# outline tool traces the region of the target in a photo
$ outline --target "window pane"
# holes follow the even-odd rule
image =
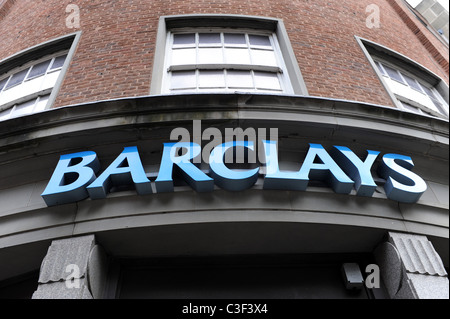
[[[254,74],[255,78],[255,84],[256,88],[262,89],[281,90],[281,88],[278,77],[276,73],[264,72],[256,72],[255,70]]]
[[[5,85],[9,77],[6,78],[0,81],[0,93],[1,91]]]
[[[47,95],[40,97],[38,101],[34,110],[34,112],[37,112],[45,110],[46,105],[50,96],[51,95]]]
[[[214,46],[221,45],[220,33],[200,33],[199,36],[199,46]]]
[[[223,62],[223,56],[222,49],[220,48],[200,48],[199,51],[199,56],[198,63],[203,64],[222,64]]]
[[[29,101],[16,105],[16,107],[12,113],[11,115],[14,117],[17,116],[28,114],[32,113],[33,111],[36,100],[37,99],[34,99]]]
[[[225,51],[225,55],[226,63],[231,64],[250,64],[250,58],[249,54],[248,49],[244,49],[226,48]]]
[[[401,101],[400,102],[405,109],[409,111],[414,113],[423,114],[423,113],[420,109],[416,107],[411,105],[408,103]]]
[[[22,83],[28,71],[28,69],[26,69],[13,75],[9,82],[5,88],[6,89],[7,89],[15,85]]]
[[[49,65],[51,61],[52,60],[50,60],[34,65],[31,70],[27,77],[27,79],[28,79],[39,76],[45,74]]]
[[[443,114],[446,114],[444,110],[444,106],[440,102],[435,99],[431,98],[431,100],[436,107],[439,112]]]
[[[195,64],[196,64],[196,50],[194,49],[178,49],[172,51],[172,65]]]
[[[195,46],[195,34],[174,34],[173,48],[174,47],[190,47]]]
[[[224,39],[225,45],[240,46],[246,46],[246,42],[245,35],[243,34],[235,34],[225,33],[224,35]]]
[[[196,78],[195,71],[179,71],[177,72],[172,72],[171,83],[171,89],[178,89],[195,88],[196,86]]]
[[[404,78],[410,87],[420,92],[422,92],[422,91],[419,85],[416,80],[404,74],[402,74]]]
[[[254,88],[253,81],[250,71],[246,71],[228,70],[227,73],[227,83],[228,87],[233,88]]]
[[[387,75],[381,64],[382,63],[376,62],[375,63],[377,66],[379,70],[382,74],[387,76]]]
[[[51,71],[52,70],[59,68],[63,66],[66,58],[68,56],[64,55],[62,56],[56,57],[51,67]]]
[[[49,73],[44,77],[40,89],[43,90],[48,89],[52,89],[55,85],[61,71],[59,70],[57,70],[57,71]]]
[[[431,90],[432,89],[430,89],[424,85],[421,85],[421,86],[427,95],[433,99],[435,99],[436,98],[434,94]]]
[[[270,48],[272,47],[268,36],[254,35],[249,35],[249,41],[251,46],[256,46]]]
[[[202,88],[224,88],[225,86],[225,81],[224,72],[221,70],[211,70],[206,71],[200,71],[199,76],[199,87]]]
[[[387,73],[391,79],[398,81],[402,83],[404,83],[404,82],[400,75],[398,71],[392,68],[385,65],[383,65]]]
[[[252,48],[251,52],[252,56],[252,63],[255,65],[260,65],[277,66],[277,62],[276,59],[275,54],[273,51],[259,50],[253,50]]]

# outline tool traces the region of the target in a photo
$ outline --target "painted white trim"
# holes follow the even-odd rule
[[[164,92],[168,92],[165,86],[168,66],[166,64],[166,49],[170,40],[168,33],[172,30],[185,30],[189,29],[208,30],[212,29],[199,24],[206,23],[212,23],[214,27],[223,29],[230,26],[230,18],[236,23],[236,27],[242,27],[241,30],[250,30],[253,32],[271,33],[273,38],[276,39],[274,47],[278,49],[284,65],[280,67],[285,71],[279,75],[282,77],[281,83],[288,83],[289,87],[285,89],[285,94],[308,95],[307,89],[282,20],[273,18],[240,15],[202,14],[194,14],[192,15],[164,16],[160,17],[158,29],[150,91],[150,95],[158,95]]]
[[[441,95],[435,87],[442,86],[442,83],[446,83],[442,79],[434,73],[418,63],[403,55],[395,51],[371,41],[355,36],[355,38],[379,79],[393,103],[398,109],[410,112],[404,108],[397,95],[394,93],[376,64],[376,62],[380,62],[385,63],[398,70],[399,67],[393,64],[387,59],[377,58],[379,57],[374,58],[368,51],[364,42],[376,49],[383,51],[386,53],[394,56],[422,72],[435,79],[437,83],[432,89],[433,90]],[[432,110],[424,106],[419,107],[438,117],[448,118],[449,114],[448,107],[448,102],[446,102],[444,96],[437,99],[441,102],[445,102],[444,109],[445,114],[435,112]],[[410,76],[411,75],[414,79],[418,78],[409,71],[405,69],[405,73]],[[421,82],[426,83],[428,82],[420,78]],[[447,97],[448,95],[448,86],[447,88]],[[432,84],[428,83],[427,87]],[[404,69],[400,67],[401,71]]]

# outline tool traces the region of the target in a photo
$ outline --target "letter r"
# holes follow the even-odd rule
[[[51,206],[79,201],[89,197],[86,188],[95,178],[100,166],[96,153],[91,151],[62,155],[46,188],[41,195],[48,206]],[[82,159],[78,161],[75,159]]]

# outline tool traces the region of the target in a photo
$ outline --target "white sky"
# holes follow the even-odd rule
[[[449,10],[449,4],[448,0],[437,0],[448,12]],[[422,0],[406,0],[412,7],[416,7]]]

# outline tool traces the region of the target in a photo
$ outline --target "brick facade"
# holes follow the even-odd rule
[[[35,45],[75,31],[82,31],[80,41],[55,103],[54,107],[100,100],[149,95],[159,16],[183,14],[235,14],[271,17],[283,19],[300,68],[310,95],[314,96],[350,100],[392,106],[391,101],[356,41],[356,36],[381,44],[404,55],[428,68],[448,83],[448,49],[415,19],[401,0],[354,0],[340,1],[276,0],[250,1],[198,0],[194,1],[178,0],[153,1],[143,0],[117,1],[83,0],[2,0],[0,4],[0,60]],[[80,7],[80,29],[66,28],[66,6],[72,3]],[[368,16],[366,9],[369,4],[379,5],[381,24],[379,28],[368,28],[365,23]]]

